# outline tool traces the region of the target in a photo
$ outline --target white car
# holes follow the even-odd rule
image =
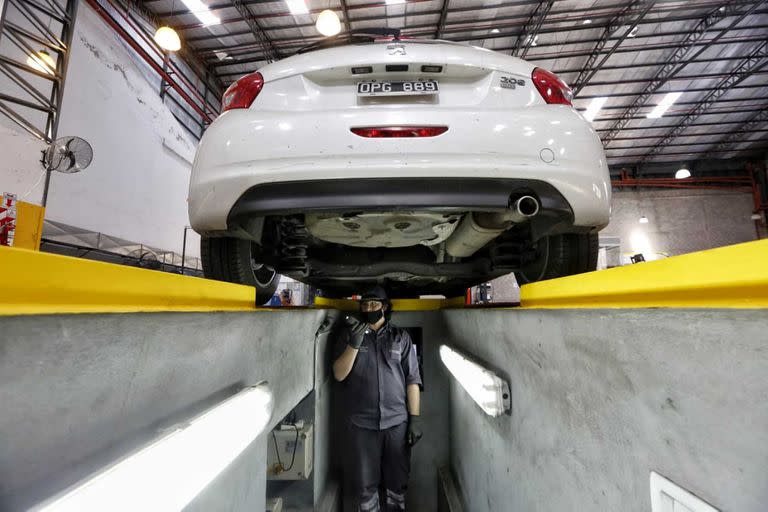
[[[425,294],[462,295],[468,287],[514,271],[519,281],[526,282],[594,270],[597,260],[597,232],[609,222],[611,191],[608,168],[600,140],[590,124],[571,106],[571,90],[557,76],[528,62],[492,51],[451,42],[427,40],[385,40],[359,36],[275,62],[237,81],[223,94],[223,113],[207,130],[198,149],[191,176],[189,211],[192,227],[202,235],[202,258],[206,277],[257,286],[260,300],[271,297],[280,273],[317,287],[329,295],[348,295],[377,283],[386,286],[395,297]]]

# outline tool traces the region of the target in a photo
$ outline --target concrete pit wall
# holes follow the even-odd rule
[[[0,510],[21,510],[53,494],[154,437],[157,429],[184,419],[235,392],[238,387],[268,381],[273,394],[274,406],[270,429],[314,388],[314,337],[325,316],[325,311],[297,310],[278,312],[236,313],[174,313],[0,317],[0,433]],[[264,510],[266,439],[263,435],[189,505],[189,510]]]
[[[425,438],[414,448],[408,510],[432,511],[437,509],[437,469],[450,463],[467,506],[473,512],[508,510],[649,510],[649,471],[655,470],[723,510],[759,511],[768,500],[764,469],[768,463],[768,353],[764,329],[768,313],[760,311],[654,310],[618,311],[453,310],[438,312],[395,312],[393,320],[398,326],[422,329],[425,389],[421,399]],[[20,510],[54,493],[150,439],[158,428],[189,416],[233,392],[237,387],[268,380],[276,398],[270,429],[313,389],[316,440],[313,491],[316,508],[334,501],[326,493],[339,476],[338,454],[344,443],[336,437],[340,413],[334,409],[329,349],[337,312],[294,310],[258,313],[91,315],[0,317],[0,400],[5,414],[0,415],[0,510]],[[188,506],[188,510],[264,510],[266,435],[258,440]],[[510,380],[513,414],[497,419],[486,417],[445,370],[438,357],[439,345],[446,342],[476,356]]]
[[[724,511],[763,512],[768,502],[768,400],[768,312],[761,310],[645,310],[454,310],[442,314],[454,345],[476,356],[510,380],[512,399],[512,415],[494,419],[486,416],[454,381],[451,390],[451,463],[469,511],[650,510],[649,471],[654,470]]]

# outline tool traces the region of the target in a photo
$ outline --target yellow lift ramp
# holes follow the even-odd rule
[[[462,299],[394,300],[392,321],[410,332],[419,353],[423,381],[422,414],[426,437],[413,449],[407,507],[413,511],[614,510],[651,510],[654,503],[677,503],[691,510],[763,511],[768,498],[765,475],[768,446],[768,241],[760,241],[523,286],[519,307],[464,307]],[[344,446],[330,365],[341,312],[356,308],[356,303],[318,298],[314,308],[256,308],[254,288],[17,249],[0,248],[2,287],[0,305],[0,510],[199,510],[267,510],[267,497],[291,510],[339,510],[339,455]],[[299,455],[305,471],[280,481],[272,457],[273,429],[293,415],[313,428]]]

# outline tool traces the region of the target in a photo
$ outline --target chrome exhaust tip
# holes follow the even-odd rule
[[[514,211],[523,217],[529,218],[537,215],[540,209],[540,202],[533,196],[526,195],[518,198],[513,204]]]

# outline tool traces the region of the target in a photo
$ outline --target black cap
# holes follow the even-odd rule
[[[377,300],[383,302],[388,302],[388,295],[382,286],[377,286],[362,295],[360,301]]]

